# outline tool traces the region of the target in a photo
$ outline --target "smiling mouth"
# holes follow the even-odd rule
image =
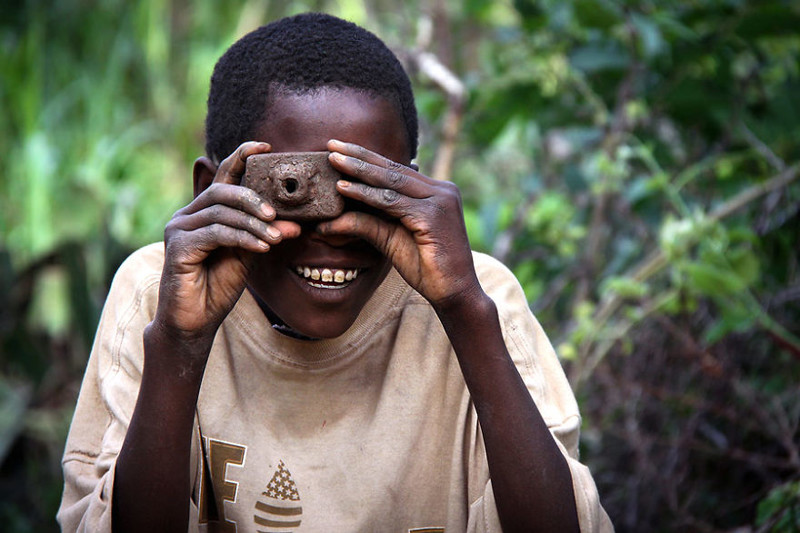
[[[346,287],[355,280],[362,269],[357,268],[353,269],[342,269],[306,266],[297,266],[294,271],[310,285],[316,288],[327,289],[342,289]]]

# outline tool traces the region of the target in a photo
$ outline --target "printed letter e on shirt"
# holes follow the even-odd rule
[[[203,439],[207,444],[207,449],[208,466],[203,462],[198,509],[199,507],[199,523],[217,522],[217,530],[235,533],[237,528],[234,522],[226,520],[225,513],[224,501],[236,502],[238,483],[226,479],[228,465],[243,466],[246,453],[246,447],[205,437]]]

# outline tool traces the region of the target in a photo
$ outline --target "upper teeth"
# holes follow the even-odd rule
[[[297,274],[307,279],[329,283],[343,283],[351,281],[357,277],[359,269],[342,269],[320,268],[305,266],[297,266],[296,269]]]

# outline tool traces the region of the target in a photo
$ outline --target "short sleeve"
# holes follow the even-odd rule
[[[554,439],[569,464],[580,525],[583,532],[613,532],[613,526],[601,505],[595,483],[588,468],[579,462],[578,449],[581,419],[577,403],[563,369],[545,332],[530,310],[524,292],[513,274],[504,266],[492,258],[479,254],[475,254],[476,269],[483,287],[496,304],[507,348],[528,390]],[[483,497],[472,505],[470,511],[470,523],[483,523],[482,527],[470,531],[501,531],[490,480],[486,485]]]
[[[61,505],[57,517],[63,531],[83,531],[100,532],[111,531],[111,507],[116,459],[122,445],[138,395],[143,359],[143,330],[154,314],[161,268],[163,246],[151,245],[135,253],[122,264],[114,279],[101,317],[68,436],[62,461],[64,488]]]

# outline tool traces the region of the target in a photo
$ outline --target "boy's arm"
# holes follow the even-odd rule
[[[453,184],[434,180],[356,145],[330,141],[331,163],[344,173],[358,179],[362,183],[342,181],[337,187],[342,194],[381,210],[394,220],[384,220],[362,213],[350,212],[333,221],[321,224],[318,229],[321,233],[357,235],[369,241],[389,257],[403,278],[432,304],[453,346],[478,415],[485,443],[488,463],[499,514],[504,531],[577,531],[579,527],[571,476],[567,462],[557,445],[507,351],[495,306],[480,286],[474,268],[463,219],[459,192]]]
[[[566,459],[559,449],[506,349],[494,302],[481,291],[475,295],[466,295],[434,307],[455,350],[476,410],[484,439],[495,499],[504,531],[579,531],[579,526],[571,475]]]
[[[136,404],[116,465],[112,503],[113,531],[186,531],[189,517],[191,445],[196,404],[205,366],[217,330],[244,290],[251,254],[266,252],[273,245],[300,232],[297,224],[281,222],[272,224],[274,210],[248,189],[238,187],[248,155],[270,151],[266,143],[245,143],[220,164],[209,187],[202,186],[194,201],[176,213],[165,230],[165,257],[155,318],[145,329],[142,379]],[[206,160],[200,163],[210,168],[210,162]]]

